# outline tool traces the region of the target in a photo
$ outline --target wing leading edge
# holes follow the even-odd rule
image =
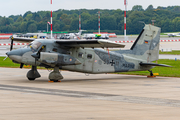
[[[103,49],[103,47],[108,48],[123,48],[126,46],[118,43],[115,43],[111,41],[105,40],[60,40],[62,41],[57,41],[55,42],[63,46],[68,47],[76,47],[91,48],[98,48],[102,47]]]
[[[24,38],[16,37],[12,37],[11,40],[14,41],[26,43],[29,43],[35,40],[35,38]]]

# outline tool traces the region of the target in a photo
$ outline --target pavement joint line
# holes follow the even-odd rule
[[[85,98],[99,100],[113,101],[118,102],[132,103],[141,104],[154,105],[163,106],[176,107],[180,107],[180,100],[174,100],[158,98],[154,98],[142,97],[134,96],[116,95],[112,94],[94,93],[86,92],[76,91],[64,90],[50,89],[42,88],[24,87],[20,86],[2,85],[0,83],[0,90],[6,90],[13,91],[33,93],[50,95],[63,96],[68,97]]]

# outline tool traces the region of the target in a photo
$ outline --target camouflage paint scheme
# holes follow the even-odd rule
[[[152,61],[158,60],[159,52],[159,48],[160,36],[161,28],[150,25],[146,25],[142,31],[133,45],[130,50],[109,51],[109,52],[99,48],[106,48],[111,47],[122,48],[125,46],[120,44],[105,40],[98,40],[80,41],[82,40],[67,41],[47,40],[39,39],[34,41],[29,45],[25,48],[14,50],[7,53],[8,57],[14,61],[14,62],[22,64],[26,64],[34,66],[31,71],[27,75],[28,79],[33,80],[40,76],[36,70],[36,66],[42,66],[48,68],[54,68],[54,70],[49,76],[49,80],[58,80],[63,78],[61,74],[59,73],[59,69],[87,73],[95,74],[102,73],[123,72],[132,71],[140,71],[149,70],[156,66],[162,66],[160,65],[151,65]],[[38,75],[33,75],[32,71],[36,71]]]

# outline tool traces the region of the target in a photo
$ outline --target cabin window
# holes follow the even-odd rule
[[[81,52],[79,52],[78,55],[79,58],[83,58],[83,53]]]
[[[87,57],[88,59],[92,59],[92,54],[88,54]]]

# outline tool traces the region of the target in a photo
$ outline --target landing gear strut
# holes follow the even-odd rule
[[[147,70],[150,72],[150,76],[154,76],[152,70]]]
[[[41,76],[37,70],[37,67],[36,66],[32,66],[31,70],[29,72],[28,70],[27,77],[29,80],[35,80],[37,78],[41,77]]]
[[[53,72],[50,73],[49,76],[50,81],[59,82],[57,81],[63,79],[63,77],[59,71],[59,67],[55,67]]]
[[[146,76],[149,78],[152,78],[157,77],[153,74],[152,70],[147,70],[150,72],[150,76]]]

